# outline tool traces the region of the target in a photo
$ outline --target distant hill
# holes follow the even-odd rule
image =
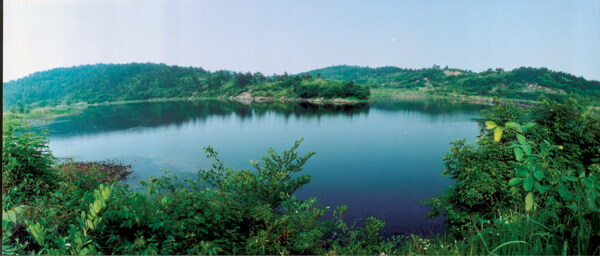
[[[173,66],[150,63],[132,63],[128,64],[97,64],[54,69],[35,73],[20,79],[3,83],[3,108],[18,104],[36,106],[49,106],[82,102],[92,103],[161,98],[171,98],[236,96],[243,92],[251,92],[253,97],[322,98],[348,98],[367,99],[370,94],[369,88],[399,88],[438,94],[497,96],[506,98],[535,99],[541,94],[557,98],[573,92],[592,98],[597,106],[600,101],[600,82],[588,80],[565,73],[552,71],[545,68],[518,68],[510,71],[490,70],[478,73],[462,70],[435,67],[415,70],[392,67],[383,67],[375,68],[352,66],[335,66],[319,69],[296,75],[281,75],[265,76],[260,73],[221,71],[210,72],[201,68]]]
[[[486,71],[478,73],[465,70],[442,68],[435,66],[431,68],[417,69],[406,69],[395,67],[380,67],[376,68],[342,65],[318,69],[306,72],[312,76],[343,81],[352,81],[358,84],[364,84],[374,88],[397,88],[427,91],[438,94],[455,94],[493,96],[524,99],[536,99],[541,93],[556,98],[566,94],[575,93],[592,98],[595,101],[600,101],[600,82],[587,80],[582,77],[577,77],[568,73],[552,71],[545,68],[539,68],[523,67],[507,71],[500,69]]]
[[[24,104],[54,105],[58,103],[70,103],[85,101],[92,103],[97,102],[133,99],[147,99],[165,96],[172,97],[187,95],[198,89],[194,86],[196,81],[208,78],[209,72],[199,68],[188,68],[149,63],[134,63],[130,64],[105,64],[87,65],[65,68],[57,68],[32,74],[26,77],[8,82],[3,84],[3,106],[8,106],[20,102]],[[228,72],[223,72],[225,76],[230,76]]]
[[[320,97],[329,98],[351,98],[366,99],[370,95],[369,88],[349,82],[327,81],[306,76],[284,74],[267,77],[260,73],[241,73],[223,70],[214,72],[210,72],[201,68],[172,66],[163,64],[145,63],[132,63],[128,64],[96,64],[54,69],[35,73],[20,79],[3,83],[3,108],[16,104],[38,106],[52,106],[60,104],[68,104],[80,102],[94,103],[133,100],[142,100],[158,98],[236,96],[245,91],[251,91],[253,96],[271,97],[306,98]]]

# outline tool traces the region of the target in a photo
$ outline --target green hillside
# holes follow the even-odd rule
[[[200,68],[172,66],[163,64],[143,63],[133,63],[129,64],[104,64],[88,65],[65,68],[59,68],[35,73],[23,78],[3,83],[3,108],[17,104],[37,106],[50,106],[82,102],[93,103],[164,98],[210,97],[231,96],[236,96],[246,91],[251,91],[253,96],[271,97],[306,98],[322,97],[327,98],[350,98],[365,99],[369,97],[370,93],[367,87],[356,85],[352,82],[328,81],[311,77],[306,75],[276,75],[267,77],[260,73],[242,73],[227,71],[210,72]]]
[[[587,80],[582,77],[577,77],[568,73],[552,71],[545,68],[522,67],[507,72],[501,69],[489,69],[480,73],[464,70],[435,67],[420,69],[404,69],[396,67],[383,67],[375,68],[343,65],[314,70],[306,72],[312,76],[343,81],[352,81],[358,84],[364,84],[373,87],[411,89],[445,95],[453,94],[468,95],[495,96],[508,98],[525,99],[536,99],[540,94],[544,94],[551,98],[559,98],[571,93],[575,93],[589,97],[596,101],[600,101],[600,82]]]
[[[50,106],[82,102],[91,103],[172,98],[236,96],[244,92],[250,92],[253,97],[294,98],[343,98],[366,99],[370,96],[370,88],[392,88],[439,95],[469,95],[534,100],[542,93],[551,98],[561,98],[568,94],[575,93],[590,97],[596,106],[600,100],[600,81],[591,81],[562,72],[557,72],[542,68],[523,67],[509,71],[498,69],[478,73],[464,70],[435,67],[422,69],[406,69],[395,67],[383,67],[375,68],[352,66],[335,66],[319,69],[296,75],[289,74],[266,76],[260,73],[221,71],[210,72],[201,68],[173,66],[150,63],[132,63],[128,64],[98,64],[54,69],[35,73],[23,78],[3,83],[3,108],[27,105],[31,107]]]

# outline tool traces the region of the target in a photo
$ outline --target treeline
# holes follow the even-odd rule
[[[358,84],[363,84],[375,88],[395,88],[421,90],[437,94],[452,94],[471,95],[494,96],[508,98],[536,100],[539,95],[543,94],[551,98],[563,98],[567,95],[573,93],[587,96],[595,100],[600,100],[600,82],[586,79],[562,72],[551,71],[545,68],[522,67],[508,71],[501,69],[491,69],[478,73],[465,70],[435,67],[420,69],[405,69],[394,67],[384,67],[374,68],[342,65],[309,71],[309,74],[327,79],[331,79],[343,81],[352,81]]]
[[[491,69],[478,73],[464,70],[435,67],[419,69],[405,69],[391,66],[375,68],[352,66],[334,66],[295,75],[286,74],[267,76],[259,72],[235,72],[223,70],[212,72],[200,68],[172,66],[149,63],[132,63],[130,64],[104,64],[88,65],[66,68],[58,68],[33,74],[23,78],[3,83],[3,104],[5,108],[12,107],[14,111],[27,111],[29,107],[50,106],[82,102],[93,103],[164,98],[210,97],[236,96],[244,92],[250,92],[253,97],[320,98],[344,98],[367,99],[370,95],[370,88],[388,88],[414,90],[432,94],[445,95],[471,95],[534,100],[542,94],[554,99],[561,99],[572,93],[584,95],[596,101],[600,100],[600,81],[591,81],[562,72],[557,72],[542,68],[521,67],[510,71],[499,69]]]
[[[35,73],[23,78],[3,83],[3,106],[21,105],[50,106],[83,102],[92,103],[163,98],[207,97],[236,96],[246,91],[251,92],[253,96],[274,96],[291,98],[304,97],[321,97],[325,98],[344,97],[352,97],[365,100],[369,95],[369,89],[365,87],[356,85],[344,87],[339,82],[317,79],[307,74],[293,75],[289,74],[266,76],[259,72],[254,73],[246,72],[234,72],[222,70],[213,72],[207,71],[201,68],[171,66],[163,64],[145,63],[132,63],[130,64],[104,64],[88,65],[65,68],[59,68]],[[314,88],[314,85],[322,86],[324,88]],[[15,110],[22,109],[18,106]]]

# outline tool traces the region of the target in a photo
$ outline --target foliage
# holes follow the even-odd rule
[[[441,68],[435,65],[431,68],[415,69],[406,69],[394,67],[380,67],[376,68],[340,65],[309,71],[308,73],[314,76],[318,74],[321,78],[344,81],[367,85],[373,88],[396,88],[418,90],[436,94],[475,95],[516,99],[534,100],[540,95],[544,94],[553,99],[559,99],[566,98],[569,94],[574,93],[587,96],[595,100],[600,100],[600,81],[588,81],[582,77],[577,77],[567,73],[553,71],[543,68],[522,67],[507,71],[500,69],[494,70],[490,69],[478,73],[465,70],[447,68]]]
[[[483,114],[483,120],[487,120],[475,147],[462,141],[454,142],[449,154],[445,156],[446,169],[444,173],[456,179],[456,184],[437,198],[430,199],[425,203],[433,207],[431,215],[445,215],[454,239],[482,239],[484,247],[509,242],[520,243],[522,248],[517,254],[553,254],[564,253],[591,254],[600,249],[598,227],[600,223],[600,175],[598,163],[600,140],[599,118],[589,112],[584,102],[574,95],[562,102],[556,102],[543,99],[540,106],[521,111],[510,104],[499,104]],[[495,219],[506,217],[508,208],[519,218],[512,233],[502,234],[500,239],[483,238],[481,234],[498,230],[498,225],[478,229],[477,223],[491,223]],[[536,235],[529,237],[515,236],[517,231]],[[487,250],[479,253],[491,253]]]
[[[596,227],[600,227],[600,165],[596,163],[587,168],[577,169],[566,168],[554,159],[556,150],[565,150],[563,145],[552,145],[549,141],[545,140],[538,145],[534,142],[526,139],[525,135],[533,123],[524,126],[515,123],[509,128],[515,131],[517,141],[511,145],[519,162],[516,168],[515,175],[509,182],[512,187],[513,193],[527,194],[524,199],[526,211],[539,211],[545,218],[537,220],[546,227],[553,238],[562,244],[567,253],[590,254],[600,249],[600,242],[593,242],[592,237],[600,238],[600,231]]]
[[[35,133],[31,127],[21,121],[9,119],[3,119],[2,177],[2,190],[3,198],[6,194],[6,200],[3,200],[3,208],[8,207],[29,201],[29,198],[42,195],[52,190],[55,182],[56,176],[52,166],[54,159],[47,145],[47,139],[44,133],[40,134]]]
[[[491,214],[495,214],[501,209],[505,209],[516,203],[517,198],[508,191],[508,182],[510,171],[515,162],[513,152],[506,143],[496,143],[498,132],[488,137],[488,131],[481,125],[481,134],[475,145],[468,145],[464,139],[451,143],[450,151],[442,158],[445,166],[443,174],[456,180],[455,184],[438,197],[427,200],[424,204],[432,207],[432,211],[427,216],[445,215],[449,230],[454,235],[460,237],[463,232],[468,229],[471,222],[484,218]],[[485,125],[489,128],[494,128],[494,131],[503,131],[502,127],[497,126],[496,123],[504,124],[508,120],[518,120],[524,116],[523,111],[510,103],[504,104],[497,102],[491,110],[484,110],[480,118],[484,120],[491,120]]]
[[[348,98],[367,99],[370,95],[370,91],[368,87],[355,84],[352,81],[343,83],[331,82],[320,79],[302,83],[296,88],[297,95],[301,98],[314,98],[318,97],[329,98]]]
[[[523,110],[511,103],[497,102],[493,108],[482,112],[479,138],[474,146],[462,140],[452,143],[450,151],[444,158],[445,174],[456,180],[455,185],[436,198],[429,199],[426,204],[432,207],[431,215],[445,215],[450,234],[425,238],[414,235],[382,238],[380,231],[385,225],[384,221],[369,216],[361,225],[347,223],[342,219],[347,206],[336,207],[330,219],[327,207],[320,206],[315,198],[300,200],[293,194],[310,182],[310,176],[301,174],[304,165],[315,153],[310,151],[302,155],[297,152],[301,141],[279,154],[270,148],[260,162],[250,162],[255,170],[233,170],[220,160],[217,151],[210,147],[205,148],[207,157],[214,160],[212,167],[181,178],[168,172],[163,176],[143,182],[141,189],[133,189],[103,175],[98,168],[67,163],[55,167],[44,134],[37,134],[24,124],[5,119],[3,135],[3,254],[326,254],[563,254],[597,254],[600,250],[600,124],[599,117],[590,112],[581,97],[572,96],[561,102],[543,99],[539,106]]]
[[[300,201],[292,194],[310,181],[310,175],[300,175],[304,164],[315,152],[309,152],[301,156],[296,151],[300,144],[298,140],[291,148],[279,154],[270,148],[260,162],[252,162],[255,171],[227,169],[215,150],[210,147],[206,148],[207,157],[215,160],[212,168],[198,171],[195,175],[180,178],[168,172],[160,178],[151,178],[146,182],[142,182],[142,190],[132,190],[128,186],[116,183],[114,179],[103,178],[97,167],[81,166],[68,162],[59,166],[58,178],[50,192],[27,196],[28,202],[13,200],[14,194],[3,195],[3,199],[16,202],[10,205],[3,204],[3,254],[248,254],[324,254],[328,248],[330,252],[354,254],[365,253],[395,252],[399,241],[387,242],[378,235],[385,222],[369,217],[364,228],[349,227],[342,220],[341,211],[336,212],[336,223],[323,218],[329,207],[318,206],[315,197]],[[44,149],[45,141],[33,133],[26,138],[39,140]],[[38,154],[34,158],[44,158],[48,155]],[[29,143],[21,147],[40,146]],[[25,129],[14,125],[16,130]]]
[[[369,95],[369,87],[356,85],[341,94],[332,93],[327,89],[342,87],[338,82],[312,78],[307,74],[293,76],[286,74],[267,77],[260,73],[220,71],[210,72],[201,68],[170,66],[164,64],[144,63],[132,63],[128,64],[106,64],[86,65],[67,68],[59,68],[35,73],[23,78],[3,83],[3,106],[15,113],[26,113],[33,107],[54,106],[63,104],[68,105],[81,102],[92,104],[106,102],[141,100],[173,98],[208,97],[237,96],[243,92],[252,92],[254,96],[282,97],[293,98],[299,97],[308,98],[299,95],[306,86],[320,86],[315,87],[318,92],[310,97],[322,97],[327,98],[344,97],[353,97],[365,100]]]

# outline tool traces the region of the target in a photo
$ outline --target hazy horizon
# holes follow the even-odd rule
[[[320,1],[312,0],[299,2],[291,1],[118,1],[110,0],[72,1],[8,1],[4,0],[3,82],[7,82],[33,73],[55,68],[102,63],[150,62],[171,65],[200,67],[207,70],[229,70],[241,72],[260,72],[266,75],[303,72],[335,65],[367,66],[371,67],[388,66],[419,69],[436,65],[480,72],[489,68],[511,70],[522,66],[545,67],[552,70],[565,72],[591,80],[600,80],[600,1],[557,1],[535,2],[503,1]]]

